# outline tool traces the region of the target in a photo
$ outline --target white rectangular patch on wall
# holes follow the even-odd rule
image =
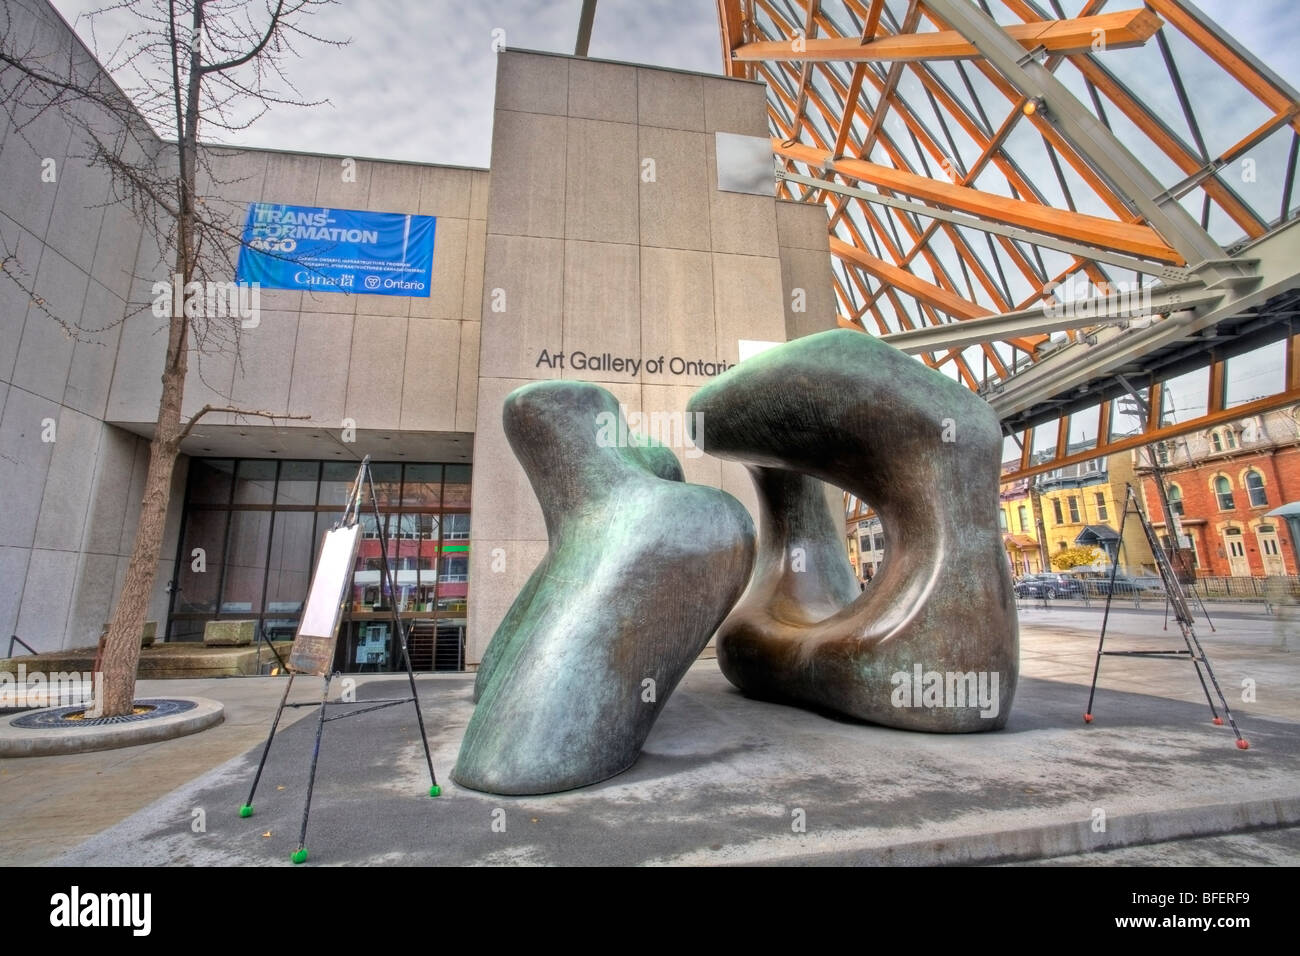
[[[717,172],[717,186],[718,190],[771,197],[775,195],[775,167],[770,139],[722,132],[715,132],[715,149]]]
[[[756,340],[738,340],[738,351],[739,361],[742,362],[749,358],[754,356],[783,343],[770,341]]]

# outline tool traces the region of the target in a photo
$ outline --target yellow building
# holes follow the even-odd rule
[[[1130,519],[1121,545],[1118,532],[1124,508],[1126,483],[1136,482],[1131,456],[1125,452],[1068,466],[1003,486],[1000,503],[1004,544],[1014,572],[1019,575],[1050,569],[1051,556],[1077,545],[1091,545],[1103,552],[1095,567],[1105,568],[1115,559],[1126,573],[1154,572],[1155,562],[1140,525]]]

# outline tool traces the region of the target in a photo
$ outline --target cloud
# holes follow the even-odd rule
[[[485,166],[489,163],[495,76],[494,29],[505,30],[505,43],[512,48],[573,53],[582,0],[481,0],[472,4],[415,0],[347,0],[314,14],[308,24],[315,33],[352,41],[342,50],[298,42],[300,57],[286,62],[286,71],[307,100],[327,99],[329,104],[302,110],[279,105],[247,131],[221,134],[221,141],[237,145],[458,165]],[[589,53],[592,57],[719,74],[722,66],[715,3],[703,0],[599,0]],[[1300,45],[1300,18],[1291,14],[1291,0],[1201,0],[1201,8],[1285,79],[1296,84],[1297,62],[1290,52]],[[52,0],[70,23],[103,0]],[[105,21],[99,32],[100,50],[111,50],[125,32],[123,21]],[[1197,109],[1214,113],[1213,91]],[[1173,92],[1146,90],[1163,103]],[[1165,74],[1157,59],[1151,65],[1162,84]],[[88,36],[84,20],[76,24],[83,37]]]
[[[484,0],[471,4],[409,0],[370,0],[324,7],[306,22],[313,33],[352,41],[342,49],[320,46],[305,40],[295,43],[300,57],[286,61],[285,70],[306,101],[327,99],[329,104],[303,109],[278,105],[248,130],[235,134],[209,128],[207,136],[235,145],[456,165],[488,166],[495,81],[494,29],[504,30],[507,47],[572,54],[576,37],[582,0]],[[721,69],[716,13],[712,3],[686,3],[669,0],[604,0],[598,5],[589,54],[596,57],[716,73]],[[88,23],[76,17],[99,6],[102,0],[54,0],[54,5],[89,43]],[[97,30],[100,51],[111,51],[129,27],[128,19],[101,20]]]

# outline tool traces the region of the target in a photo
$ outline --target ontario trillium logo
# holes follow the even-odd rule
[[[365,278],[364,283],[365,288],[370,289],[374,289],[379,287],[381,281],[380,277],[374,275],[370,275]]]
[[[51,898],[50,924],[55,927],[130,927],[135,937],[149,936],[151,929],[151,893],[82,893],[75,884],[68,893],[56,893]]]

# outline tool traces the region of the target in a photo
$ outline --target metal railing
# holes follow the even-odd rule
[[[16,643],[22,645],[30,654],[35,655],[39,653],[36,650],[16,635],[11,635],[7,658],[12,658],[14,645]]]
[[[1261,577],[1209,575],[1184,583],[1184,591],[1202,601],[1235,601],[1247,603],[1263,603],[1269,608],[1277,604],[1300,604],[1300,575],[1285,575]],[[1018,604],[1075,600],[1087,605],[1099,600],[1104,601],[1110,586],[1107,579],[1082,580],[1052,587],[1052,597],[1047,596],[1045,586],[1036,590],[1020,585],[1017,591]],[[1158,579],[1145,576],[1134,579],[1119,578],[1116,582],[1114,600],[1131,602],[1140,607],[1143,601],[1164,601],[1164,589]]]
[[[1203,599],[1231,599],[1269,601],[1276,594],[1300,595],[1300,575],[1283,575],[1266,577],[1224,576],[1198,576],[1192,585]]]

